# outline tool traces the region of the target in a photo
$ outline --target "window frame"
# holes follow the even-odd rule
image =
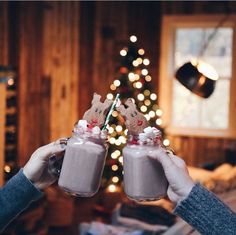
[[[172,93],[174,76],[175,70],[174,66],[175,32],[176,28],[212,27],[216,27],[225,15],[170,15],[165,15],[162,19],[160,61],[159,84],[159,103],[163,111],[163,123],[162,125],[165,129],[167,134],[171,135],[184,136],[211,137],[236,138],[236,118],[233,116],[236,112],[236,94],[233,93],[236,92],[236,15],[230,15],[222,26],[226,26],[232,27],[233,31],[232,58],[232,76],[230,84],[229,120],[228,127],[227,129],[219,129],[197,128],[193,128],[171,125],[172,98],[173,92]]]

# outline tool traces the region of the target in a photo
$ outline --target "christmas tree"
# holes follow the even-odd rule
[[[117,70],[116,78],[110,86],[111,92],[107,94],[107,99],[114,99],[119,92],[120,96],[120,100],[124,104],[127,98],[131,97],[139,109],[145,116],[151,126],[155,126],[163,132],[161,116],[163,112],[160,108],[157,102],[157,96],[153,90],[153,87],[151,83],[152,79],[151,75],[149,74],[148,67],[150,63],[149,59],[146,58],[144,49],[140,48],[137,43],[137,37],[133,35],[130,38],[128,46],[120,50],[120,58]],[[108,130],[110,136],[109,141],[110,146],[104,173],[103,185],[108,186],[108,191],[113,192],[117,190],[117,186],[121,184],[123,176],[123,161],[122,150],[126,143],[127,135],[127,130],[124,124],[124,120],[120,114],[116,111],[113,111]],[[169,140],[164,138],[163,139],[163,146],[169,146]]]

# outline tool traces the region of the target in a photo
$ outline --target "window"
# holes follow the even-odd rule
[[[236,84],[236,75],[234,69],[235,59],[236,53],[233,47],[235,38],[235,16],[228,17],[224,24],[218,28],[200,59],[208,63],[214,67],[219,75],[219,79],[216,83],[215,89],[213,93],[209,98],[205,99],[199,97],[189,91],[174,78],[175,71],[185,63],[194,58],[199,58],[200,52],[213,33],[216,27],[224,16],[202,16],[165,16],[163,20],[162,33],[160,68],[160,104],[164,112],[163,118],[164,124],[167,128],[167,133],[180,135],[230,137],[236,137],[236,119],[234,114],[236,110],[236,90],[234,91]]]

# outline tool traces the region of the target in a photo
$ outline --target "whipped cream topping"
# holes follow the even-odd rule
[[[75,124],[73,132],[83,136],[96,138],[99,139],[107,139],[107,130],[102,130],[97,126],[92,126],[85,120],[79,120],[77,124]]]
[[[140,133],[138,136],[138,144],[145,145],[143,144],[148,144],[152,145],[159,144],[161,139],[162,133],[161,135],[161,131],[154,127],[150,127],[150,126],[146,128],[145,128],[143,133]]]

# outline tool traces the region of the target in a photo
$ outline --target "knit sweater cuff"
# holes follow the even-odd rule
[[[0,214],[0,231],[21,212],[33,201],[34,201],[40,198],[43,194],[42,192],[33,185],[23,173],[23,169],[21,169],[17,174],[8,181],[4,187],[0,189],[0,209],[1,207]]]
[[[43,194],[43,192],[38,189],[24,174],[23,171],[23,169],[19,169],[21,170],[8,182],[9,186],[12,185],[16,188],[21,190],[22,191],[22,195],[24,195],[24,200],[29,203],[29,202],[34,201],[40,198]]]
[[[221,234],[220,231],[224,231],[223,235],[224,234],[233,234],[233,230],[231,230],[236,228],[232,225],[235,224],[235,214],[221,201],[212,193],[205,188],[199,184],[196,184],[191,191],[187,198],[181,201],[175,208],[174,213],[178,215],[187,222],[195,228],[202,234]]]

